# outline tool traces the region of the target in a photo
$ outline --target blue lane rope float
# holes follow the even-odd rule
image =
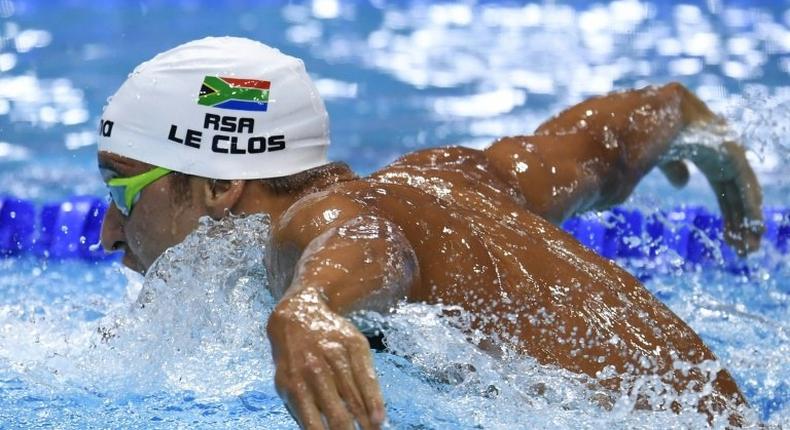
[[[61,202],[50,203],[40,206],[26,200],[13,197],[0,198],[0,256],[14,256],[31,254],[46,258],[59,259],[82,259],[92,261],[97,261],[118,258],[113,255],[105,253],[98,245],[102,220],[108,206],[103,198],[92,196],[75,196]]]
[[[643,214],[640,210],[617,207],[602,213],[571,218],[561,226],[586,246],[607,258],[640,261],[654,261],[668,256],[681,258],[684,265],[721,265],[731,271],[744,271],[744,263],[724,241],[722,221],[719,216],[702,207],[689,206]],[[90,261],[116,260],[118,255],[106,254],[98,245],[102,220],[107,209],[106,199],[94,196],[74,196],[64,201],[39,205],[27,200],[9,196],[0,198],[0,256],[34,255],[51,259],[80,259]],[[766,230],[763,241],[785,255],[790,248],[790,208],[770,208],[765,211]]]

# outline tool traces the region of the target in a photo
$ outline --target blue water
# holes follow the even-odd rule
[[[347,160],[360,173],[372,171],[405,152],[434,145],[455,144],[482,147],[497,136],[529,132],[552,114],[582,98],[616,89],[679,79],[725,116],[741,134],[765,190],[765,206],[788,207],[790,142],[790,1],[596,2],[482,3],[356,2],[341,4],[328,0],[288,3],[241,1],[0,1],[0,192],[44,203],[77,194],[103,195],[103,186],[95,168],[95,129],[103,104],[136,64],[180,43],[208,35],[236,35],[257,39],[303,58],[326,101],[332,123],[331,158]],[[154,290],[155,280],[144,281],[122,272],[116,264],[48,261],[27,257],[0,260],[0,428],[294,428],[272,386],[267,339],[254,329],[266,311],[267,298],[256,301],[262,308],[248,309],[235,298],[206,310],[191,290],[164,294],[163,303],[183,303],[183,311],[171,316],[134,310],[133,299],[142,285]],[[395,354],[378,353],[375,357],[393,428],[642,428],[695,427],[696,417],[600,410],[588,405],[586,389],[570,375],[523,360],[497,364],[456,339],[459,332],[438,320],[436,309],[404,306],[390,321]],[[628,268],[646,279],[646,286],[698,331],[737,380],[760,420],[783,426],[790,422],[790,338],[790,259],[766,245],[746,262],[751,270],[741,275],[713,266],[690,272],[679,260],[658,267],[630,261]],[[656,173],[647,177],[626,205],[646,211],[692,202],[715,210],[715,200],[704,179],[695,171],[687,189],[675,191]],[[99,329],[116,322],[125,336],[102,343]],[[540,396],[528,388],[544,381],[551,388]],[[472,374],[452,370],[472,362],[477,371]],[[246,283],[235,278],[236,291],[247,291]]]

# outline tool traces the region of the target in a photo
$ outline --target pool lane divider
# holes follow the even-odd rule
[[[81,259],[91,261],[113,260],[119,258],[118,254],[106,254],[99,245],[101,225],[107,206],[105,199],[94,196],[75,196],[63,201],[39,205],[27,200],[11,197],[2,198],[0,209],[0,256],[34,255],[51,259]]]
[[[744,263],[723,239],[722,218],[702,207],[686,206],[645,214],[638,210],[619,207],[597,214],[589,214],[571,218],[561,226],[586,246],[603,256],[612,259],[651,261],[669,256],[682,258],[685,266],[722,265],[728,270],[736,272],[745,270]],[[0,257],[32,255],[50,259],[80,259],[90,261],[118,260],[119,254],[106,254],[99,245],[101,225],[107,206],[106,199],[94,196],[74,196],[62,201],[40,205],[28,200],[8,196],[0,198]],[[763,246],[770,246],[785,255],[790,248],[790,208],[770,208],[765,211],[766,232],[763,238]]]
[[[719,266],[735,273],[747,273],[749,269],[745,260],[738,257],[736,252],[723,238],[724,229],[721,217],[700,206],[685,206],[667,210],[658,210],[645,215],[639,210],[616,207],[596,215],[588,214],[570,218],[561,226],[583,244],[606,258],[620,260],[667,262],[667,258],[672,259],[682,258],[682,267]],[[760,247],[772,248],[773,253],[787,254],[790,250],[790,209],[769,208],[764,211],[765,232]]]

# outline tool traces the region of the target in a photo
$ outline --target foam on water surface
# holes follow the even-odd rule
[[[58,422],[67,427],[136,427],[165,428],[188,423],[190,428],[294,428],[294,424],[275,392],[272,381],[274,371],[264,327],[274,302],[266,288],[268,276],[263,262],[268,251],[268,216],[258,215],[215,222],[204,218],[197,231],[159,258],[145,278],[129,273],[125,282],[114,273],[97,271],[91,279],[72,275],[86,270],[52,265],[41,272],[42,283],[59,289],[37,297],[12,291],[17,284],[4,278],[3,290],[11,292],[0,310],[0,420],[12,427],[27,428]],[[677,426],[700,427],[706,418],[690,410],[683,413],[633,411],[633,397],[596,388],[594,380],[505,352],[503,359],[495,359],[474,345],[482,336],[467,329],[470,317],[443,307],[420,304],[400,304],[391,315],[361,314],[354,317],[362,328],[383,328],[389,351],[373,354],[387,405],[391,428],[657,428]],[[787,418],[787,352],[790,347],[786,324],[787,306],[757,315],[739,294],[729,298],[724,288],[734,280],[731,274],[700,273],[681,283],[670,277],[657,279],[648,284],[701,334],[735,375],[762,417],[778,424]],[[787,268],[776,272],[777,281],[755,285],[746,281],[731,287],[752,289],[761,296],[788,294],[782,280]],[[25,260],[4,260],[4,272],[24,268]],[[112,282],[119,286],[108,295],[90,292]]]

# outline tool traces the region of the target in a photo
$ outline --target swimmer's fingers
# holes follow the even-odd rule
[[[380,387],[378,383],[368,343],[366,339],[362,335],[361,339],[346,345],[349,353],[352,373],[356,382],[356,386],[359,387],[372,423],[377,426],[383,424],[385,417],[385,409]]]
[[[746,251],[740,240],[741,237],[737,227],[743,218],[743,206],[739,203],[736,194],[737,190],[732,181],[724,181],[720,182],[709,182],[716,196],[722,214],[724,226],[724,237],[727,242],[735,248],[739,255],[743,255]]]
[[[329,428],[333,430],[354,430],[354,420],[340,396],[338,389],[334,381],[333,372],[329,365],[323,359],[310,355],[306,363],[308,371],[306,378],[312,389],[313,396],[317,401],[318,408],[325,418]]]
[[[379,428],[378,425],[373,425],[370,419],[370,414],[367,410],[360,391],[357,386],[352,373],[350,362],[350,358],[344,347],[338,343],[334,343],[324,347],[324,352],[326,356],[327,360],[335,374],[335,382],[341,396],[350,410],[360,427],[365,430]]]
[[[277,372],[275,380],[278,391],[292,417],[298,422],[301,428],[309,430],[325,429],[325,423],[331,429],[354,430],[353,417],[348,413],[335,385],[332,380],[332,371],[329,365],[314,354],[307,354],[299,371],[294,369],[292,377],[283,376],[288,372]]]
[[[741,146],[733,142],[725,142],[723,148],[730,154],[733,173],[731,177],[717,183],[711,182],[718,199],[724,217],[725,231],[725,240],[733,246],[740,255],[744,255],[759,248],[760,241],[764,228],[762,216],[762,192],[758,181],[745,156],[745,152]]]
[[[275,386],[299,423],[305,428],[322,428],[326,425],[333,429],[353,429],[355,420],[364,429],[377,429],[384,420],[384,409],[366,338],[345,318],[333,312],[322,302],[309,295],[302,296],[296,295],[280,302],[270,317],[267,328],[277,369],[275,376]]]
[[[735,178],[735,184],[744,207],[744,214],[741,226],[747,242],[747,252],[755,250],[759,247],[760,240],[765,229],[762,210],[762,190],[755,173],[749,164],[745,154],[745,150],[739,145],[733,142],[726,142],[724,146],[734,146],[743,155],[738,158],[737,169],[738,173]]]
[[[736,249],[739,255],[744,255],[759,248],[760,240],[764,229],[762,217],[762,192],[758,181],[746,158],[744,148],[735,142],[727,141],[715,150],[703,148],[699,150],[694,162],[707,178],[716,195],[724,219],[725,235],[725,240]]]
[[[299,424],[302,429],[311,430],[319,430],[324,428],[320,413],[316,405],[309,388],[304,380],[294,384],[286,384],[278,381],[282,381],[283,372],[277,372],[275,379],[278,392],[283,399],[287,409],[292,416]]]

